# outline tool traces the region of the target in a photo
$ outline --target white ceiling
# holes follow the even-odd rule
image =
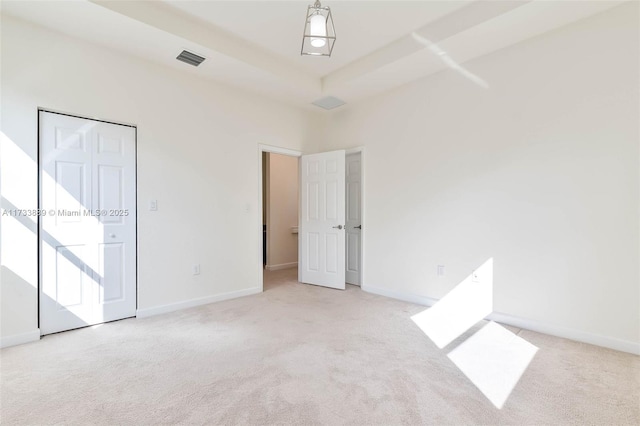
[[[276,55],[288,58],[314,76],[322,77],[346,65],[355,59],[364,56],[420,27],[460,8],[471,1],[347,1],[341,0],[325,1],[324,5],[331,7],[337,34],[340,41],[331,58],[301,56],[300,51],[307,6],[315,0],[298,0],[296,1],[166,1],[170,6],[187,13],[192,17],[235,34]]]
[[[474,76],[460,67],[464,62],[598,13],[622,3],[618,1],[541,0],[527,1],[324,1],[322,5],[331,7],[336,29],[336,42],[332,57],[300,56],[300,50],[306,8],[313,0],[270,1],[186,1],[104,1],[100,0],[50,1],[20,1],[2,0],[2,12],[55,30],[184,71],[256,92],[300,106],[308,106],[314,101],[325,96],[334,96],[349,102],[365,98],[439,71],[458,72],[462,81],[481,82],[481,76]],[[175,57],[183,48],[208,58],[198,69],[177,61]],[[416,41],[411,32],[420,36],[430,47]]]

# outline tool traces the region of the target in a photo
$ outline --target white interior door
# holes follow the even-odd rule
[[[136,215],[135,128],[41,111],[39,115],[40,131],[40,206],[44,215],[40,217],[40,327],[42,335],[134,316],[136,309]]]
[[[346,276],[345,278],[347,283],[357,285],[361,284],[361,195],[361,155],[360,152],[346,155]]]
[[[299,232],[300,242],[299,281],[306,283],[345,290],[345,150],[301,156],[301,208]]]

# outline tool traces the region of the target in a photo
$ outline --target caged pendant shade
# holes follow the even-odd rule
[[[308,6],[302,44],[301,55],[326,56],[331,56],[334,43],[336,39],[332,16],[329,7],[323,7],[319,0],[316,0],[314,4]]]

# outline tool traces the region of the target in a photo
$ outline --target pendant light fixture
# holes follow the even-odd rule
[[[322,6],[319,0],[316,0],[313,5],[309,5],[306,18],[302,44],[301,55],[326,56],[331,56],[334,43],[336,39],[334,26],[330,8]]]

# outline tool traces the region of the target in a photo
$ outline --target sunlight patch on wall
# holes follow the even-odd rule
[[[1,260],[2,266],[10,270],[24,281],[33,287],[37,288],[37,269],[35,265],[38,255],[34,249],[37,245],[36,217],[25,213],[29,210],[37,209],[36,200],[31,192],[23,190],[27,187],[36,188],[37,165],[34,160],[15,144],[4,132],[0,132],[0,159],[1,203],[2,211],[1,222],[2,234],[0,250],[2,254]],[[22,212],[17,212],[18,208]]]
[[[35,233],[14,217],[4,217],[2,221],[2,238],[1,243],[2,261],[2,265],[10,270],[24,281],[36,289],[37,286],[37,268],[33,268],[36,255],[37,237]]]
[[[100,314],[85,312],[82,298],[90,294],[101,294],[104,262],[103,255],[96,250],[90,251],[83,244],[70,242],[81,242],[89,238],[100,243],[105,243],[105,228],[98,217],[85,214],[91,207],[90,200],[82,200],[70,190],[47,173],[42,173],[41,190],[54,195],[55,204],[43,206],[38,211],[37,186],[38,164],[5,134],[0,133],[1,179],[2,235],[0,248],[2,255],[1,264],[34,288],[38,288],[38,254],[36,248],[38,244],[38,216],[42,222],[41,237],[41,248],[43,256],[43,267],[50,271],[56,271],[56,276],[48,276],[42,283],[43,295],[61,304],[67,310],[82,319],[90,314],[94,316]],[[65,286],[56,286],[57,281],[65,282]],[[75,226],[65,226],[71,222]],[[33,192],[24,189],[33,188]],[[54,157],[47,161],[55,161]]]
[[[493,311],[493,259],[491,258],[459,284],[438,302],[430,308],[413,316],[412,319],[418,326],[439,348],[443,348]]]
[[[4,132],[0,132],[0,151],[2,155],[0,168],[2,187],[2,197],[8,200],[19,209],[37,209],[37,200],[35,197],[35,189],[37,185],[37,174],[38,168],[35,160],[30,157],[7,136]],[[28,218],[31,222],[36,223],[36,216],[23,216]],[[34,188],[34,191],[25,191],[25,188]]]
[[[452,59],[450,55],[436,44],[412,31],[412,37],[419,43],[423,45],[434,54],[439,57],[444,64],[480,87],[485,89],[489,89],[489,85],[485,80],[474,74]]]

